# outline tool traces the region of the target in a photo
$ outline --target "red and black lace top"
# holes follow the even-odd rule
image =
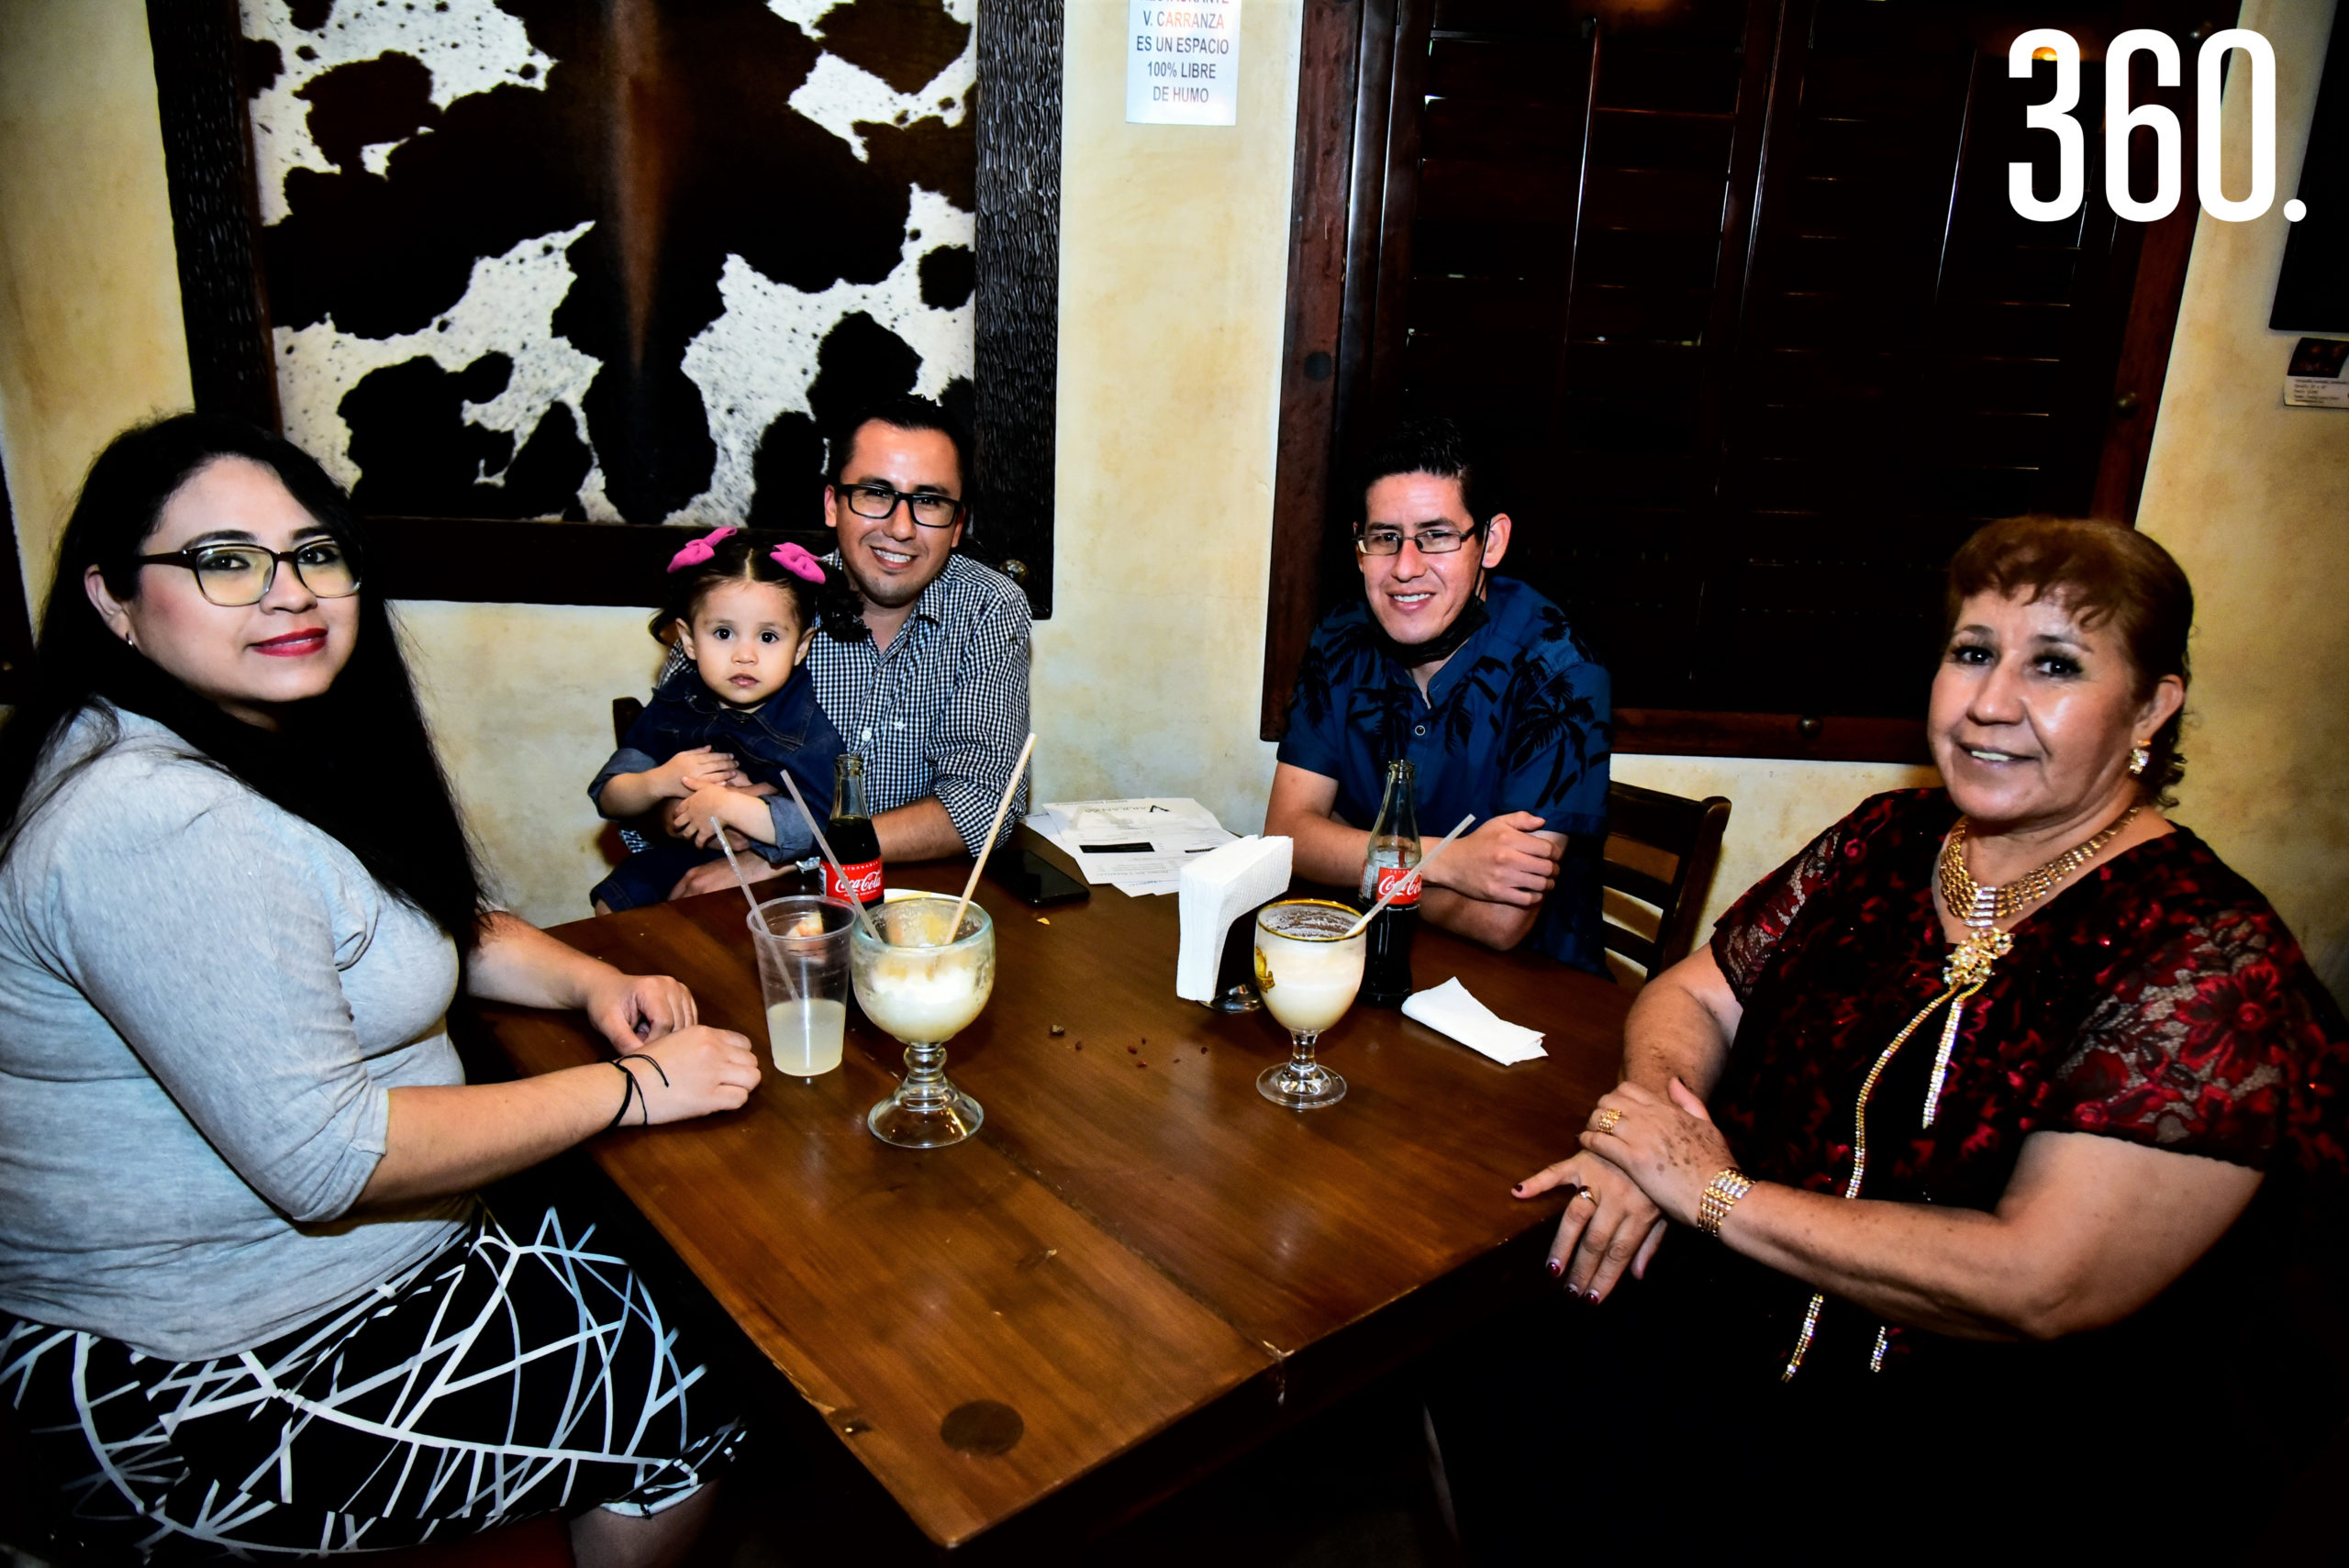
[[[2266,900],[2183,828],[2094,863],[2013,929],[2013,946],[1965,1008],[1931,1129],[1923,1101],[1946,1015],[1937,1010],[1892,1059],[1870,1098],[1865,1198],[1994,1209],[2032,1132],[2087,1132],[2270,1170],[2349,1170],[2349,1028]],[[1854,1106],[1871,1065],[1910,1019],[1943,992],[1947,943],[1932,901],[1936,855],[1958,813],[1940,790],[1874,796],[1742,897],[1717,925],[1711,947],[1743,1015],[1710,1106],[1743,1171],[1754,1177],[1840,1195],[1853,1166]],[[2044,1392],[2083,1376],[2094,1382],[2190,1325],[2202,1336],[2275,1262],[2266,1193],[2224,1242],[2147,1309],[2117,1328],[2040,1346],[1977,1344],[1894,1329],[1884,1367],[1901,1385],[1962,1402],[1992,1386]],[[1724,1250],[1681,1251],[1665,1295],[1698,1304],[1723,1368],[1776,1384],[1801,1322],[1811,1287]],[[1867,1384],[1877,1319],[1842,1302],[1829,1302],[1798,1381],[1814,1391]]]
[[[1937,1013],[1889,1065],[1870,1101],[1866,1197],[1991,1209],[2007,1185],[2024,1139],[2036,1130],[2089,1132],[2254,1166],[2349,1167],[2349,1028],[2266,900],[2182,828],[2096,863],[2023,920],[1986,988],[1968,1004],[1932,1127],[1923,1128],[1923,1096],[1942,1025]],[[1876,795],[1742,897],[1716,927],[1712,951],[1744,1011],[1712,1109],[1749,1175],[1836,1194],[1851,1170],[1854,1106],[1868,1067],[1905,1024],[1941,992],[1948,946],[1932,901],[1936,854],[1957,812],[1940,790]]]

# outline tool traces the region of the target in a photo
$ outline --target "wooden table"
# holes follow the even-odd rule
[[[962,1547],[1119,1457],[1196,1471],[1402,1360],[1530,1284],[1559,1205],[1512,1199],[1511,1183],[1567,1151],[1594,1099],[1613,1083],[1628,994],[1609,983],[1533,958],[1496,954],[1423,926],[1413,959],[1422,988],[1456,974],[1499,1015],[1543,1029],[1550,1058],[1505,1069],[1392,1012],[1357,1007],[1324,1040],[1325,1059],[1351,1085],[1341,1106],[1301,1115],[1260,1098],[1254,1075],[1288,1048],[1268,1014],[1221,1016],[1174,997],[1175,901],[1097,889],[1089,902],[1036,911],[984,881],[977,899],[997,924],[998,975],[987,1011],[950,1047],[949,1073],[984,1105],[981,1134],[956,1148],[917,1154],[882,1145],[864,1128],[865,1110],[889,1090],[901,1049],[855,1014],[843,1068],[811,1082],[769,1074],[740,1113],[600,1138],[592,1157],[932,1542]],[[729,893],[579,922],[555,934],[629,971],[673,974],[694,988],[705,1020],[765,1040],[742,903]],[[605,1054],[575,1016],[493,1007],[485,1020],[518,1071],[552,1071]],[[954,867],[891,867],[893,884],[960,891]]]

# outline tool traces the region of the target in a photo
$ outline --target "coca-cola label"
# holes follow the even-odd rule
[[[1404,908],[1415,906],[1420,897],[1421,883],[1417,868],[1389,867],[1376,867],[1376,880],[1373,894],[1374,900],[1385,898],[1391,889],[1400,886],[1401,890],[1388,906],[1392,908]]]
[[[838,900],[869,904],[881,899],[883,889],[883,861],[876,859],[842,867],[846,879],[828,862],[825,867],[825,895]]]

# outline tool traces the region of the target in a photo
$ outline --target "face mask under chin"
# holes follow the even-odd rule
[[[1408,669],[1446,659],[1488,622],[1486,602],[1480,594],[1471,594],[1447,628],[1422,643],[1406,645],[1394,640],[1373,613],[1370,626],[1380,652]]]

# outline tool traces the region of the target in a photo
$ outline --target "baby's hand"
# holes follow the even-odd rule
[[[733,757],[707,745],[681,751],[655,770],[662,793],[672,798],[685,798],[706,787],[725,785],[730,777],[739,775]]]
[[[679,840],[693,840],[698,828],[704,848],[717,841],[709,836],[707,824],[708,811],[705,810],[696,815],[694,797],[672,800],[662,810],[662,823],[669,837]],[[738,850],[747,849],[752,840],[737,828],[729,825],[726,830],[728,841]],[[717,795],[723,795],[726,792],[718,790]]]
[[[696,790],[685,798],[675,813],[684,819],[680,825],[698,848],[715,845],[718,829],[712,828],[712,818],[717,817],[722,826],[729,826],[740,802],[747,797],[740,792],[716,784]],[[764,806],[758,808],[763,816]]]

